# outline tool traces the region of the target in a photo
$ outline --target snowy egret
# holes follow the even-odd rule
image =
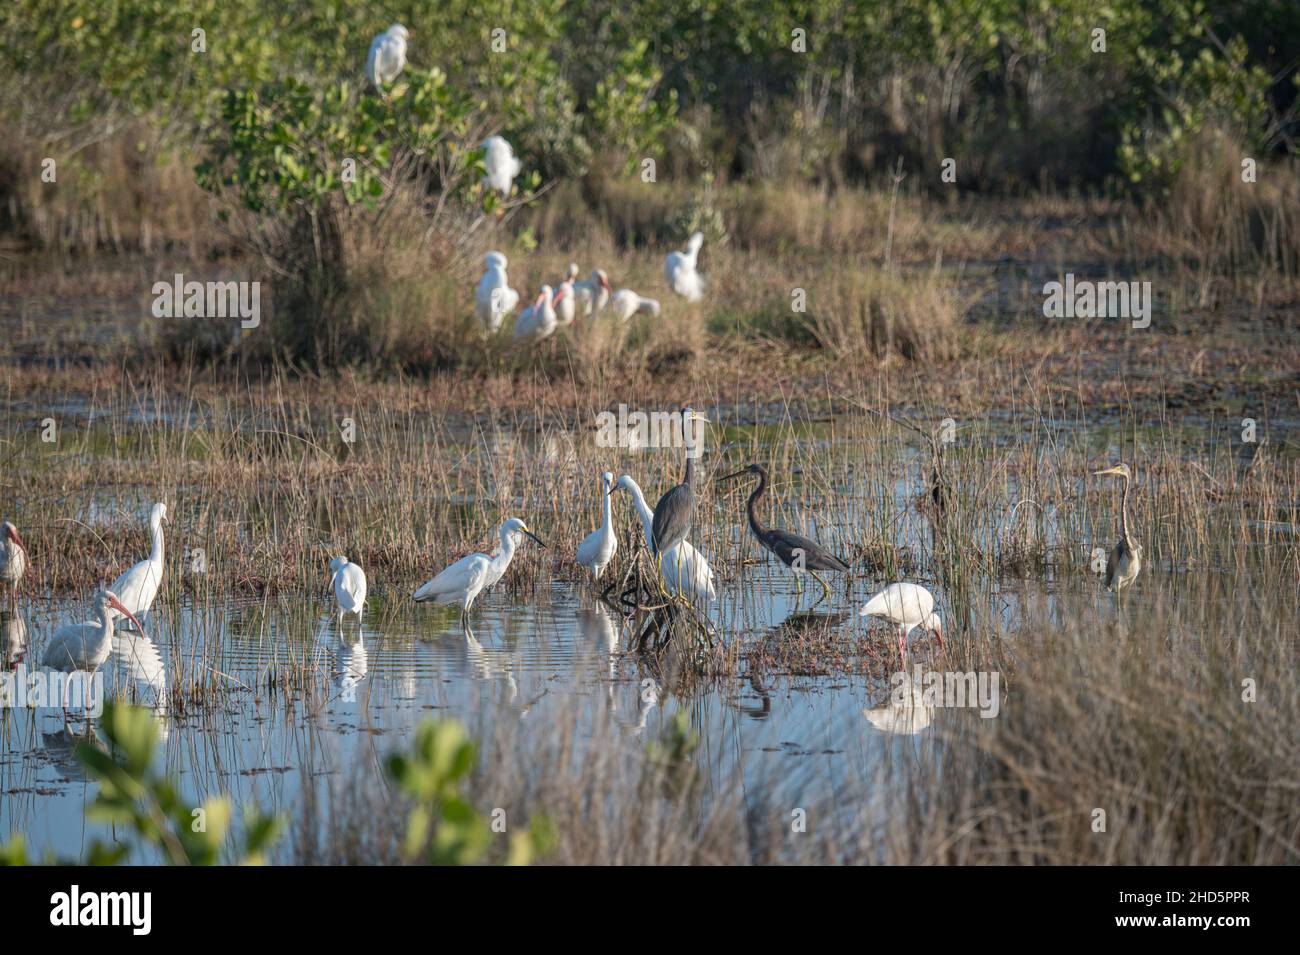
[[[475,309],[476,315],[490,334],[498,331],[505,315],[513,313],[519,302],[519,293],[510,287],[507,272],[508,261],[505,255],[497,251],[489,251],[485,257],[485,272],[479,282],[476,290]]]
[[[610,285],[608,277],[604,270],[597,268],[592,271],[590,279],[573,283],[578,306],[582,309],[583,317],[588,317],[603,310],[609,302],[610,290]]]
[[[575,288],[575,283],[578,273],[578,267],[576,263],[570,263],[565,279],[559,284],[555,305],[557,316],[557,320],[560,325],[567,326],[572,324],[577,314],[577,306]]]
[[[515,340],[524,340],[541,341],[551,336],[557,328],[557,317],[554,306],[554,295],[551,286],[544,285],[538,297],[533,304],[520,313],[516,320],[514,334]]]
[[[679,295],[691,302],[698,302],[702,299],[704,284],[697,270],[697,258],[704,239],[702,232],[696,232],[690,238],[685,251],[673,251],[665,259],[665,273],[669,286]]]
[[[108,659],[111,650],[115,618],[120,615],[132,621],[139,631],[144,632],[139,622],[112,591],[102,588],[96,592],[93,603],[100,622],[65,625],[56,631],[42,657],[42,665],[47,668],[67,673],[80,671],[92,674]],[[66,682],[64,688],[64,705],[66,710]]]
[[[603,521],[601,527],[588,535],[581,543],[576,552],[577,562],[591,572],[593,579],[598,579],[615,554],[618,542],[612,519],[611,495],[613,488],[613,473],[606,471],[601,476],[601,483],[603,507]]]
[[[938,614],[934,612],[935,599],[929,591],[918,585],[910,583],[893,583],[874,595],[858,613],[863,616],[873,616],[892,622],[898,629],[898,644],[900,655],[905,653],[907,635],[919,625],[928,631],[933,632],[942,649],[942,623]]]
[[[704,556],[686,539],[677,545],[665,551],[660,572],[665,586],[670,594],[684,596],[688,598],[713,601],[717,598],[713,571]],[[618,480],[614,490],[623,490],[631,496],[642,525],[647,547],[653,548],[653,514],[637,482],[625,473]]]
[[[801,589],[799,575],[806,569],[824,588],[823,600],[830,595],[830,589],[825,580],[818,574],[817,570],[846,572],[851,569],[843,560],[819,544],[801,535],[778,528],[765,528],[757,516],[756,503],[766,491],[768,482],[768,473],[760,464],[750,464],[746,468],[718,479],[723,482],[749,474],[758,475],[758,484],[747,500],[748,519],[751,531],[760,544],[773,554],[787,566],[795,570],[797,589]]]
[[[654,511],[652,542],[652,552],[657,555],[683,540],[689,535],[692,525],[695,501],[693,485],[694,459],[698,450],[692,446],[689,428],[690,421],[697,420],[707,423],[708,419],[685,406],[681,412],[681,421],[685,451],[685,469],[682,483],[673,487],[661,497]]]
[[[1121,477],[1124,481],[1121,505],[1120,538],[1111,552],[1107,564],[1105,582],[1108,590],[1120,591],[1133,583],[1141,569],[1142,546],[1132,539],[1128,514],[1128,505],[1131,482],[1131,472],[1127,464],[1121,462],[1109,468],[1094,472],[1095,476],[1111,475]]]
[[[150,516],[151,551],[147,558],[139,562],[120,575],[109,588],[136,618],[142,618],[147,615],[160,588],[164,570],[164,540],[162,524],[168,520],[166,504],[160,502],[153,505]]]
[[[406,54],[409,32],[406,27],[400,24],[394,24],[384,32],[374,37],[369,49],[366,66],[366,77],[377,90],[382,90],[383,86],[395,80],[402,71],[406,62]]]
[[[660,304],[657,300],[643,297],[631,289],[624,288],[614,292],[610,299],[609,307],[613,314],[621,321],[627,321],[637,313],[641,313],[658,316],[661,310]]]
[[[5,521],[0,526],[0,581],[9,585],[11,593],[11,604],[16,605],[18,585],[25,573],[28,565],[28,561],[24,543],[16,528],[12,523]]]
[[[413,600],[417,602],[433,601],[442,604],[460,604],[462,625],[467,622],[469,609],[480,592],[496,583],[506,571],[523,534],[545,548],[545,544],[530,531],[523,520],[512,518],[502,524],[499,532],[500,548],[492,554],[476,553],[468,555],[450,565],[414,592]]]
[[[349,561],[346,556],[337,556],[330,561],[329,567],[332,572],[332,584],[337,606],[340,628],[345,613],[351,612],[356,614],[359,626],[361,622],[367,593],[367,580],[363,569],[358,565]]]
[[[485,187],[496,190],[504,196],[509,196],[514,178],[522,171],[522,163],[515,157],[512,145],[501,136],[492,136],[482,143],[486,173],[482,180]]]

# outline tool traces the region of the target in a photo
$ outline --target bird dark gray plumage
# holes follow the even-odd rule
[[[850,571],[849,565],[820,544],[796,533],[778,528],[766,528],[758,518],[756,506],[758,501],[766,491],[769,476],[763,466],[751,464],[741,471],[727,477],[734,477],[748,472],[758,476],[759,483],[747,500],[748,518],[751,530],[757,540],[787,566],[792,568],[801,551],[803,557],[802,568],[811,571]]]
[[[695,414],[691,408],[685,406],[681,413],[685,453],[685,469],[682,483],[672,488],[661,497],[654,510],[651,529],[652,545],[655,554],[659,555],[687,538],[692,528],[695,501],[693,488],[694,464],[694,451],[688,438],[687,430],[690,420]]]

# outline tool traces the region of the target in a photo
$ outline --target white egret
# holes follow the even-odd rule
[[[332,572],[332,583],[341,629],[344,615],[349,612],[356,614],[359,626],[361,622],[367,593],[367,580],[363,569],[358,565],[349,561],[346,556],[337,556],[329,562],[329,567]]]
[[[609,310],[621,321],[627,321],[635,315],[640,313],[658,316],[661,310],[660,304],[657,300],[643,297],[631,289],[622,288],[613,293],[609,302]]]
[[[685,540],[664,551],[661,569],[661,576],[670,594],[679,594],[689,598],[712,601],[717,598],[713,571],[704,556],[696,550],[689,541]],[[625,474],[620,477],[614,489],[623,490],[630,494],[643,527],[647,547],[653,548],[653,512],[647,504],[641,489],[635,480]]]
[[[1131,472],[1127,464],[1121,462],[1109,468],[1094,472],[1095,476],[1111,475],[1122,477],[1124,481],[1121,505],[1120,537],[1108,558],[1105,581],[1107,589],[1118,592],[1133,583],[1141,569],[1142,546],[1131,538],[1128,512],[1128,504],[1131,482]]]
[[[578,267],[576,263],[570,263],[565,279],[559,284],[555,304],[558,324],[565,326],[571,325],[576,317],[577,307],[575,288],[575,283],[578,273]]]
[[[588,535],[581,543],[576,552],[577,562],[591,572],[593,579],[598,579],[615,554],[618,542],[612,519],[611,495],[613,488],[613,473],[606,471],[601,476],[601,483],[603,507],[603,521],[601,527]]]
[[[159,502],[154,504],[150,516],[151,551],[147,558],[137,563],[119,576],[109,588],[136,618],[143,618],[148,614],[160,588],[164,571],[164,537],[161,525],[168,520],[166,504]]]
[[[65,625],[55,632],[42,657],[42,665],[47,668],[67,673],[80,671],[92,674],[108,659],[111,650],[116,616],[125,616],[143,633],[143,628],[135,617],[110,590],[100,588],[94,596],[94,605],[100,622]],[[66,682],[64,688],[64,705],[66,709]]]
[[[699,302],[703,297],[704,283],[697,270],[697,258],[705,236],[700,232],[696,232],[689,239],[686,250],[671,252],[665,259],[665,273],[669,286],[679,295],[691,302]]]
[[[487,332],[494,333],[499,330],[505,315],[513,313],[519,302],[519,293],[509,285],[507,270],[508,261],[505,255],[497,251],[489,251],[485,257],[485,271],[476,288],[475,312]]]
[[[512,146],[502,136],[492,136],[482,143],[486,173],[482,180],[485,187],[496,190],[504,196],[509,196],[514,178],[522,171],[522,163],[515,157]]]
[[[554,294],[551,286],[544,285],[538,297],[533,304],[520,313],[516,320],[514,334],[515,340],[525,340],[540,341],[549,337],[555,332],[558,321],[554,305]]]
[[[582,310],[583,317],[588,317],[603,310],[609,302],[610,292],[610,285],[608,277],[604,270],[597,268],[592,271],[590,279],[574,282],[574,289],[577,300],[577,304]]]
[[[18,585],[28,568],[28,560],[24,543],[16,528],[12,523],[5,521],[0,526],[0,582],[10,585],[10,603],[16,605]]]
[[[414,592],[413,600],[417,602],[436,602],[440,604],[460,604],[462,624],[467,622],[468,612],[478,594],[498,581],[507,570],[522,535],[526,535],[543,547],[547,546],[530,531],[523,520],[512,518],[502,524],[499,532],[500,546],[493,554],[477,553],[468,555],[450,565]]]
[[[934,610],[935,600],[932,594],[923,587],[910,583],[893,583],[874,595],[858,613],[862,616],[873,616],[892,622],[898,629],[898,647],[901,655],[905,653],[907,636],[919,625],[935,635],[941,649],[943,644],[941,618]]]
[[[383,86],[395,80],[405,66],[409,32],[406,27],[400,24],[393,24],[384,32],[374,37],[369,49],[366,66],[366,77],[377,90],[382,90]]]

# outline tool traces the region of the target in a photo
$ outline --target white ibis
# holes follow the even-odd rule
[[[520,313],[516,320],[514,334],[516,341],[540,341],[549,337],[555,332],[558,321],[554,306],[554,297],[552,287],[544,284],[538,297],[533,304]]]
[[[149,556],[122,573],[109,588],[135,617],[142,618],[148,614],[160,588],[164,571],[164,539],[162,524],[167,521],[167,507],[160,501],[153,506],[150,516],[151,550]]]
[[[42,660],[43,667],[66,673],[81,672],[92,674],[109,658],[114,634],[114,622],[117,616],[123,616],[132,621],[138,630],[144,631],[139,622],[112,591],[102,588],[95,593],[93,603],[100,622],[65,625],[57,630],[45,650]],[[64,705],[66,710],[66,682],[64,688]]]
[[[400,24],[393,24],[384,32],[374,37],[369,49],[366,66],[366,76],[370,83],[378,90],[382,91],[383,87],[397,78],[405,67],[407,44],[409,33],[406,27]]]
[[[502,136],[492,136],[482,143],[486,173],[482,181],[485,187],[496,190],[504,196],[509,196],[515,177],[522,171],[522,163],[515,157],[512,146]]]
[[[934,612],[935,600],[932,594],[923,587],[910,583],[893,583],[874,595],[858,613],[862,616],[873,616],[889,621],[898,628],[898,647],[901,655],[905,654],[907,637],[918,625],[934,634],[942,649],[942,623],[938,614]]]
[[[603,310],[609,302],[610,292],[610,284],[606,272],[602,269],[597,268],[592,271],[590,279],[574,282],[574,289],[577,300],[577,304],[582,310],[583,317],[588,317]]]
[[[491,335],[499,330],[505,315],[513,313],[519,302],[519,293],[509,285],[507,273],[508,259],[502,252],[490,251],[485,257],[485,272],[477,286],[475,300],[475,313],[487,332]]]
[[[589,534],[580,544],[576,553],[577,562],[591,572],[593,579],[598,579],[615,554],[618,542],[612,519],[611,495],[613,488],[613,473],[606,471],[601,476],[603,519],[601,527]]]
[[[685,298],[690,302],[699,302],[703,299],[704,283],[697,270],[697,260],[704,238],[702,232],[696,232],[689,239],[686,250],[671,252],[665,259],[665,274],[669,285],[675,293]]]
[[[643,297],[631,289],[622,288],[612,294],[608,306],[613,315],[621,321],[626,322],[638,313],[659,316],[661,309],[660,303],[654,299]]]
[[[527,536],[542,546],[547,546],[529,530],[523,520],[511,518],[502,524],[499,532],[500,548],[492,554],[476,553],[468,555],[450,565],[414,592],[413,597],[414,602],[435,602],[441,604],[460,604],[462,625],[467,622],[469,610],[478,594],[498,581],[506,572],[522,536]]]
[[[332,583],[341,629],[344,615],[349,612],[355,614],[360,625],[367,593],[367,580],[363,569],[358,565],[349,561],[346,556],[337,556],[330,561],[329,566],[332,573]]]
[[[565,278],[558,287],[555,305],[558,323],[563,326],[572,325],[577,313],[577,305],[575,287],[575,283],[578,273],[578,267],[576,263],[570,263]]]
[[[15,526],[8,521],[0,525],[0,582],[7,584],[10,589],[10,604],[16,606],[18,586],[27,569],[29,563],[24,543]]]

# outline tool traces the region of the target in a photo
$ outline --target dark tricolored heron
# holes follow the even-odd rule
[[[692,447],[688,430],[690,421],[694,419],[707,423],[708,419],[686,407],[680,412],[685,449],[685,468],[683,481],[672,488],[661,497],[654,510],[651,531],[651,546],[662,570],[663,554],[684,541],[689,534],[693,523],[694,501],[693,481],[694,473],[694,460],[697,450]]]
[[[1118,592],[1134,582],[1140,571],[1142,548],[1131,536],[1128,513],[1128,504],[1132,474],[1127,464],[1121,462],[1109,468],[1094,472],[1095,476],[1112,475],[1122,477],[1124,482],[1121,504],[1120,538],[1109,556],[1105,580],[1107,589]]]
[[[746,468],[718,479],[724,481],[750,474],[757,475],[759,483],[749,497],[747,503],[749,525],[756,539],[787,566],[795,570],[797,592],[802,592],[798,574],[805,569],[824,587],[823,600],[830,594],[830,587],[817,571],[833,571],[846,572],[850,570],[849,565],[821,545],[801,535],[782,529],[764,527],[757,515],[756,503],[766,491],[768,482],[768,472],[759,464],[750,464]]]

